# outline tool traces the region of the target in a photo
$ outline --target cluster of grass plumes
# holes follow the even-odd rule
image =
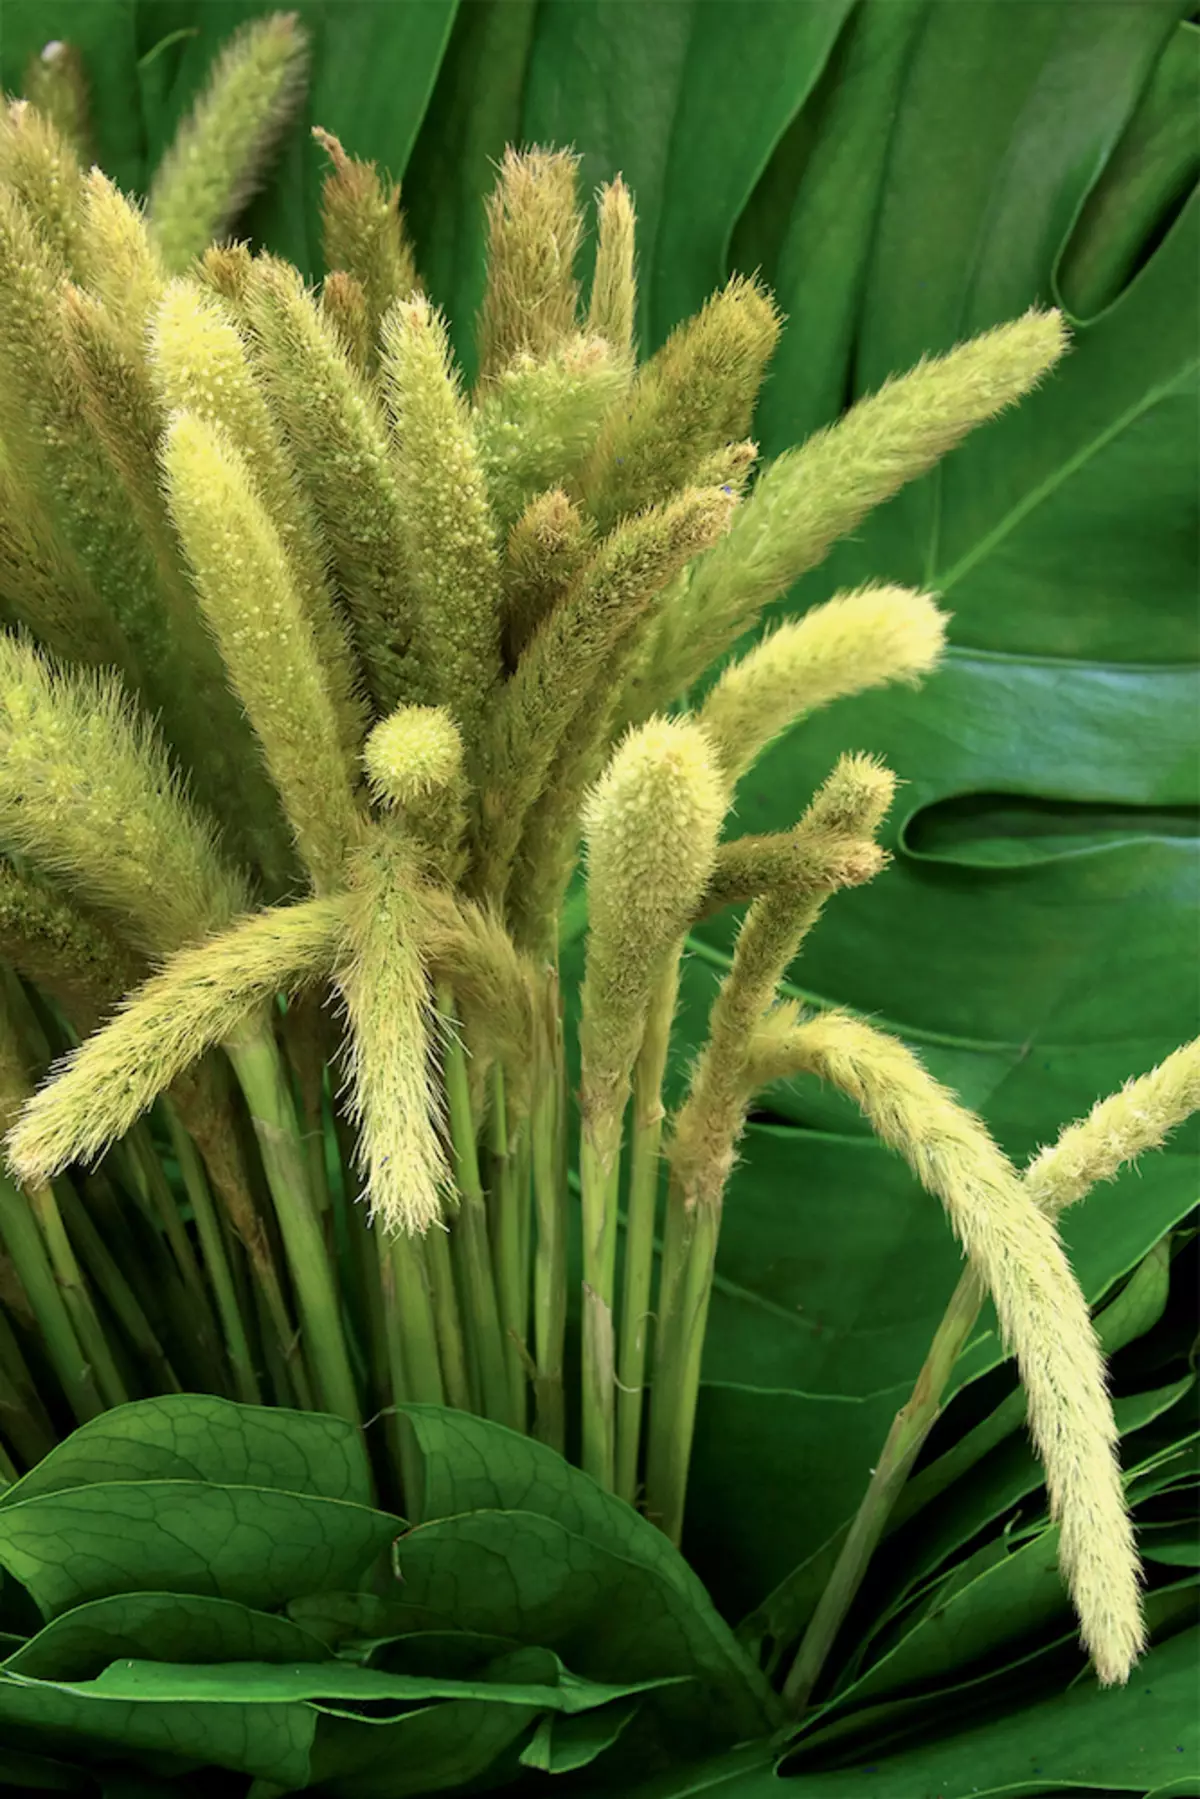
[[[1113,1420],[1086,1309],[1055,1234],[1055,1208],[1161,1137],[1196,1099],[1193,1061],[1124,1096],[1019,1178],[975,1121],[900,1048],[855,1020],[801,1020],[777,1002],[779,985],[827,902],[878,874],[893,774],[867,756],[845,755],[785,834],[722,840],[737,784],[769,742],[817,706],[934,668],[946,626],[932,596],[883,584],[836,596],[732,660],[693,712],[679,698],[865,512],[1034,385],[1066,347],[1059,315],[1034,312],[903,375],[753,481],[752,410],[781,322],[761,284],[737,276],[649,360],[637,364],[633,201],[619,179],[597,195],[595,276],[585,299],[575,266],[588,223],[572,155],[508,152],[489,208],[489,276],[479,324],[480,377],[468,392],[406,236],[396,190],[324,133],[326,278],[314,293],[291,266],[237,244],[204,247],[246,184],[229,160],[262,152],[295,85],[294,28],[277,21],[227,59],[143,211],[75,160],[62,103],[8,117],[0,150],[0,600],[0,942],[9,1165],[0,1224],[12,1274],[52,1348],[53,1393],[0,1417],[3,1454],[18,1467],[55,1418],[181,1383],[389,1421],[375,1458],[381,1483],[402,1479],[405,1449],[392,1404],[418,1400],[471,1408],[562,1449],[576,1412],[586,1469],[679,1537],[722,1203],[748,1109],[764,1084],[807,1068],[845,1088],[945,1205],[977,1277],[992,1293],[1024,1378],[1086,1641],[1105,1680],[1124,1678],[1141,1641],[1136,1564],[1112,1460]],[[557,966],[558,919],[582,846],[590,920],[580,1005],[581,1391],[566,1395],[570,1120]],[[684,943],[697,917],[744,905],[736,952],[678,1114],[664,1118],[662,1092]]]

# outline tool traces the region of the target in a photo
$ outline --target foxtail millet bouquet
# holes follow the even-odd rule
[[[778,989],[826,904],[885,868],[877,838],[897,777],[870,756],[845,754],[781,834],[729,834],[738,783],[769,744],[819,706],[935,668],[947,625],[933,595],[882,583],[843,593],[743,645],[763,613],[864,516],[1044,378],[1068,346],[1059,314],[1033,311],[894,378],[808,442],[758,470],[751,420],[781,321],[761,282],[737,275],[645,362],[636,359],[634,199],[618,178],[595,196],[595,267],[585,302],[575,272],[587,225],[571,153],[508,151],[488,208],[488,269],[471,391],[454,364],[444,318],[422,290],[395,189],[325,132],[325,279],[315,293],[289,263],[226,240],[247,146],[213,170],[229,107],[209,99],[143,210],[77,158],[52,107],[10,106],[0,124],[0,901],[0,1084],[11,1173],[0,1179],[6,1303],[36,1320],[56,1392],[47,1406],[11,1332],[0,1343],[13,1397],[0,1423],[10,1479],[45,1452],[60,1402],[79,1423],[131,1398],[188,1387],[385,1423],[375,1474],[386,1492],[410,1475],[403,1404],[446,1405],[540,1437],[679,1541],[723,1200],[749,1107],[770,1084],[811,1073],[849,1096],[943,1206],[969,1262],[913,1397],[895,1425],[784,1689],[793,1709],[805,1704],[986,1294],[1018,1363],[1083,1638],[1103,1682],[1125,1680],[1142,1644],[1137,1558],[1119,1479],[1103,1361],[1055,1219],[1200,1105],[1200,1057],[1192,1044],[1076,1124],[1021,1172],[904,1045],[846,1011],[802,1010]],[[682,1104],[667,1118],[663,1094],[684,944],[695,921],[726,907],[745,914]],[[587,916],[586,967],[575,1007],[560,994],[559,924],[581,861]],[[248,146],[258,155],[295,80],[294,45],[273,25],[271,88]],[[575,1031],[580,1071],[576,1122],[565,1037]]]

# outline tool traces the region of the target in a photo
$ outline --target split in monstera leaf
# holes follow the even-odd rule
[[[43,1373],[80,1424],[128,1398],[190,1386],[387,1425],[374,1477],[422,1517],[411,1406],[449,1407],[578,1452],[587,1475],[679,1543],[724,1192],[751,1104],[773,1082],[813,1073],[852,1099],[943,1206],[970,1264],[881,1458],[783,1687],[793,1710],[806,1705],[985,1294],[991,1294],[1024,1383],[1067,1583],[1100,1680],[1124,1681],[1143,1643],[1139,1580],[1101,1354],[1055,1218],[1200,1105],[1200,1057],[1190,1045],[1070,1129],[1022,1173],[904,1046],[848,1012],[799,1010],[778,988],[826,904],[884,869],[876,838],[897,778],[872,757],[843,755],[786,833],[726,836],[738,784],[767,745],[817,707],[935,666],[945,630],[934,596],[881,583],[843,593],[735,654],[761,613],[861,518],[1047,375],[1068,345],[1060,316],[1036,310],[893,379],[831,427],[756,473],[751,413],[781,322],[761,284],[737,276],[643,364],[636,361],[634,202],[619,178],[596,195],[596,268],[585,305],[573,270],[584,230],[574,155],[508,152],[493,196],[475,390],[463,390],[440,315],[421,291],[394,190],[324,133],[327,279],[315,295],[291,265],[233,242],[203,249],[242,180],[210,150],[238,81],[262,78],[243,42],[164,173],[147,217],[96,170],[86,176],[50,115],[12,106],[0,127],[0,594],[13,626],[0,640],[1,1074],[11,1173],[0,1186],[11,1289],[43,1334],[46,1370],[26,1367],[16,1335],[0,1338],[15,1400],[2,1422],[10,1474],[37,1462],[54,1436]],[[746,910],[684,1099],[668,1120],[661,1099],[685,941],[695,921],[726,907]],[[588,925],[579,1033],[577,1181],[557,964],[560,915],[583,840]]]

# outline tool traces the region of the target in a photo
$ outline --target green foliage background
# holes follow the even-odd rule
[[[799,609],[866,575],[929,585],[955,613],[947,665],[917,693],[890,689],[813,718],[766,757],[740,793],[743,830],[785,827],[843,746],[880,751],[904,779],[886,877],[833,907],[794,974],[803,992],[866,1011],[908,1039],[1019,1158],[1196,1030],[1196,399],[1200,31],[1175,0],[377,0],[298,0],[315,42],[307,115],[398,175],[426,287],[462,328],[482,293],[481,196],[506,141],[575,144],[589,185],[622,170],[639,202],[642,349],[652,348],[734,268],[761,268],[790,319],[757,423],[765,455],[800,439],[887,376],[1037,302],[1063,305],[1073,321],[1075,351],[1046,388],[879,512],[789,599]],[[919,1365],[954,1280],[956,1253],[935,1206],[839,1103],[800,1083],[752,1125],[727,1206],[692,1487],[690,1556],[728,1618],[746,1613],[854,1511],[871,1457]],[[1019,1669],[1037,1618],[1039,1653],[1071,1631],[1040,1535],[960,1555],[1038,1483],[1021,1439],[1000,1432],[988,1459],[940,1498],[884,1564],[881,1613],[936,1576],[925,1624],[909,1620],[852,1704],[911,1708],[880,1721],[884,1736],[941,1707],[978,1642]],[[1116,1387],[1137,1445],[1196,1444],[1187,1376],[1189,1232],[1178,1228],[1196,1201],[1194,1135],[1069,1214],[1065,1234],[1089,1298],[1119,1308],[1122,1283],[1139,1270]],[[94,82],[101,162],[119,182],[139,189],[222,38],[263,6],[209,0],[1,0],[0,74],[11,92],[31,51],[55,34],[79,44]],[[887,1766],[878,1775],[809,1774],[811,1799],[1086,1787],[1183,1793],[1171,1730],[1148,1731],[1135,1684],[1117,1697],[1085,1691]],[[314,274],[320,154],[298,127],[245,227]],[[1011,1385],[989,1326],[964,1356],[933,1456],[1003,1407]],[[685,987],[694,1040],[731,944],[723,919],[697,940]],[[769,1776],[757,1752],[664,1792],[767,1793]],[[1154,1675],[1186,1718],[1190,1638],[1171,1638]],[[1183,1318],[1158,1277],[1172,1248],[1185,1258]]]

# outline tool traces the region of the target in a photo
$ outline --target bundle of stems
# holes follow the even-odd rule
[[[1017,1175],[978,1123],[897,1042],[839,1013],[802,1018],[777,989],[829,899],[879,874],[893,775],[866,755],[841,759],[786,833],[726,837],[736,785],[773,740],[818,706],[934,667],[946,626],[932,596],[885,584],[840,594],[736,654],[691,710],[680,699],[863,514],[1036,384],[1066,347],[1059,315],[1036,311],[919,365],[757,475],[750,420],[781,320],[761,284],[737,276],[644,363],[635,354],[634,202],[619,178],[595,196],[595,272],[585,302],[574,270],[586,228],[574,155],[509,151],[488,207],[489,260],[470,392],[451,357],[446,323],[422,289],[394,187],[326,134],[324,284],[238,242],[207,247],[215,204],[202,181],[171,229],[80,165],[52,119],[23,106],[0,131],[0,851],[0,1092],[10,1167],[0,1180],[0,1446],[12,1478],[68,1427],[128,1398],[187,1386],[368,1423],[381,1490],[404,1486],[403,1402],[463,1407],[555,1446],[679,1540],[724,1195],[749,1105],[770,1081],[813,1072],[849,1093],[945,1207],[972,1269],[933,1351],[932,1408],[984,1290],[992,1293],[1026,1387],[1083,1635],[1103,1679],[1124,1679],[1141,1640],[1137,1577],[1099,1351],[1052,1221],[1062,1201],[1167,1131],[1197,1100],[1194,1048],[1073,1157]],[[736,950],[678,1112],[666,1119],[663,1096],[684,943],[697,918],[743,907]],[[877,1481],[788,1691],[807,1698],[894,1494]],[[589,931],[578,1006],[562,1006],[557,942],[582,843]],[[582,1070],[576,1108],[564,1044],[576,1030]],[[581,1384],[565,1386],[576,1319]],[[887,1466],[912,1465],[913,1431]]]

